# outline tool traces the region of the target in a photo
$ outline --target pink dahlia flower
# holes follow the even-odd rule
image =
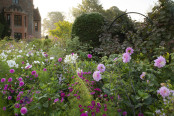
[[[31,74],[32,75],[36,75],[36,71],[32,71]]]
[[[89,54],[87,55],[90,60],[92,57],[92,56],[93,55]]]
[[[160,88],[157,92],[158,93],[164,98],[168,96],[169,96],[170,92],[170,90],[164,86]]]
[[[10,78],[9,77],[8,82],[12,82],[12,78]]]
[[[159,58],[153,61],[155,62],[154,65],[155,66],[159,68],[164,67],[166,65],[166,61],[164,57],[160,56],[161,57],[157,57]]]
[[[23,115],[27,113],[27,108],[26,107],[22,107],[20,111],[22,113],[20,114],[24,114]]]
[[[126,50],[126,54],[127,53],[130,55],[135,51],[130,47],[129,46]]]
[[[58,62],[61,62],[62,60],[62,58],[60,58],[59,57]]]
[[[19,83],[19,86],[23,86],[24,84],[23,80],[22,82],[21,80]]]
[[[122,58],[124,63],[130,62],[131,57],[128,53],[124,53]]]
[[[7,79],[3,78],[2,77],[1,82],[5,82],[6,80]]]
[[[95,81],[97,81],[101,80],[101,76],[100,71],[96,71],[93,73],[93,77]]]
[[[13,73],[16,71],[14,69],[9,69],[11,70],[8,72]]]
[[[100,72],[104,72],[105,70],[105,66],[102,64],[98,64],[97,68]]]

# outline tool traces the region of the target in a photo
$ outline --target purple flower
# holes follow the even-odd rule
[[[127,114],[127,112],[125,110],[122,114],[124,115],[122,116],[126,116]]]
[[[8,72],[13,73],[16,71],[14,69],[9,69],[11,70]]]
[[[24,64],[24,61],[22,61],[22,64]]]
[[[98,108],[101,108],[101,104],[99,103],[97,103]]]
[[[98,64],[97,68],[100,72],[104,72],[105,70],[105,66],[102,64]]]
[[[105,114],[101,115],[104,116],[108,116]]]
[[[58,102],[59,100],[57,97],[54,101],[54,103]]]
[[[60,58],[59,57],[58,62],[61,62],[62,60],[62,58]]]
[[[100,71],[95,71],[93,74],[93,79],[96,81],[98,81],[102,79],[101,76]]]
[[[19,103],[15,104],[15,108],[19,108],[21,106],[18,104]]]
[[[4,112],[6,109],[6,107],[3,107]]]
[[[61,103],[64,101],[64,98],[62,96]]]
[[[115,61],[119,58],[117,56],[113,61]]]
[[[1,80],[2,83],[6,81],[5,77],[4,79],[3,77]]]
[[[83,113],[79,116],[88,116],[88,114],[87,113]]]
[[[36,74],[35,76],[37,79],[38,75],[38,74]]]
[[[87,55],[90,60],[92,57],[92,56],[93,55],[89,54]]]
[[[12,82],[12,78],[10,78],[9,77],[8,82]]]
[[[95,101],[93,101],[91,102],[92,106],[95,106]]]
[[[130,55],[135,51],[130,47],[129,46],[126,50],[126,54],[127,53]]]
[[[46,67],[45,69],[44,67],[43,71],[47,71]]]
[[[140,76],[141,79],[144,80],[146,73],[147,72],[142,72],[142,74]]]
[[[11,100],[12,98],[12,96],[8,96],[8,100]]]
[[[61,97],[65,97],[65,93],[61,93]]]
[[[169,96],[170,92],[170,90],[164,86],[160,88],[157,92],[158,93],[164,98]]]
[[[21,81],[24,79],[21,77],[19,77],[18,80]]]
[[[23,86],[24,84],[23,80],[22,82],[21,80],[19,83],[19,86]]]
[[[80,109],[80,112],[83,112],[84,109],[82,109],[84,108]]]
[[[131,57],[128,53],[124,53],[122,58],[124,63],[130,62]]]
[[[31,74],[32,75],[36,75],[36,71],[32,71]]]
[[[20,114],[24,114],[23,115],[27,113],[27,108],[26,107],[22,107],[20,111],[22,113]]]
[[[164,57],[160,56],[161,57],[157,57],[159,58],[153,61],[155,62],[154,65],[155,66],[159,68],[164,67],[166,65],[166,61]]]

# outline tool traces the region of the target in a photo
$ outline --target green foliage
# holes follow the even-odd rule
[[[99,2],[99,0],[82,0],[82,4],[79,4],[77,8],[73,8],[72,11],[72,15],[76,18],[85,13],[90,13],[94,12],[103,13],[104,11],[102,6]]]
[[[54,24],[56,27],[56,29],[50,30],[50,33],[51,35],[61,39],[66,39],[71,37],[72,24],[70,22],[66,21],[60,21]]]
[[[104,18],[101,14],[97,13],[92,13],[88,14],[83,14],[80,16],[76,18],[72,27],[72,37],[78,36],[80,41],[82,42],[89,43],[94,46],[95,44],[95,46],[99,46],[100,42],[99,44],[99,35],[100,35],[102,31],[102,27],[104,24]]]

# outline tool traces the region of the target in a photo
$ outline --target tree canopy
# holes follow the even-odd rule
[[[63,21],[65,17],[61,12],[49,12],[48,14],[48,18],[45,18],[43,21],[43,30],[46,34],[47,33],[50,31],[48,30],[52,30],[56,28],[56,26],[54,24],[60,21]]]

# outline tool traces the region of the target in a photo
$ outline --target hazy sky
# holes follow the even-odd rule
[[[42,20],[47,17],[47,13],[53,11],[59,11],[63,13],[67,18],[65,19],[69,20],[73,19],[72,15],[71,14],[72,7],[77,7],[77,6],[79,3],[80,5],[82,0],[33,0],[35,8],[38,7],[42,18]],[[120,10],[130,12],[137,12],[145,14],[149,11],[151,11],[151,9],[155,4],[159,0],[99,0],[103,7],[106,9],[110,8],[112,6],[117,6]],[[138,20],[144,18],[138,15],[135,15],[131,14],[130,16],[134,19]]]

